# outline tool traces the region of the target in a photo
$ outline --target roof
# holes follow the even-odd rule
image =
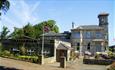
[[[93,39],[93,41],[104,41],[104,39]]]
[[[69,39],[57,39],[65,42],[69,42],[70,44],[71,40]]]
[[[64,44],[60,43],[57,48],[59,50],[66,50],[71,49],[71,47]]]
[[[83,25],[76,28],[77,29],[89,29],[87,30],[92,29],[103,29],[105,28],[98,26],[100,25]],[[74,30],[76,29],[71,29]]]
[[[115,48],[115,45],[111,45],[113,46],[108,46],[111,48]]]
[[[99,17],[100,16],[108,16],[109,14],[105,12],[101,13],[97,16]]]
[[[47,32],[49,33],[45,33],[44,36],[65,36],[66,34],[59,33],[51,32]],[[41,37],[43,35],[42,33]]]

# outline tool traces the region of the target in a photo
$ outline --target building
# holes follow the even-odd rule
[[[45,40],[49,40],[60,39],[66,39],[66,34],[60,33],[50,32],[46,32],[48,33],[44,33],[44,38]],[[42,39],[43,34],[39,37]]]
[[[67,31],[66,31],[63,33],[57,33],[50,31],[46,33],[44,33],[44,39],[47,40],[52,40],[57,39],[64,40],[68,40],[69,42],[71,33]],[[43,34],[39,37],[42,38]]]
[[[54,44],[54,59],[53,59],[49,61],[55,60],[59,62],[61,57],[61,56],[65,56],[67,61],[69,61],[70,57],[70,54],[72,49],[70,40],[69,36],[70,38],[70,32],[66,31],[64,33],[60,33],[50,32],[44,34],[44,43],[46,43],[49,41],[55,41],[53,42]],[[43,35],[42,34],[40,39],[42,39]],[[46,40],[47,42],[45,42]]]
[[[82,54],[84,54],[86,50],[87,51],[88,51],[92,53],[93,54],[95,54],[95,52],[103,52],[107,49],[108,45],[108,15],[110,14],[106,13],[102,13],[98,15],[99,23],[99,25],[87,25],[79,26],[76,28],[71,29],[71,43],[72,47],[76,50],[74,51],[78,51]]]
[[[20,54],[21,49],[20,51],[20,49],[22,46],[26,48],[26,53],[27,51],[26,55],[31,55],[29,56],[34,55],[38,54],[36,55],[41,55],[43,49],[43,51],[44,57],[48,57],[44,59],[44,63],[51,63],[56,61],[60,61],[61,56],[65,56],[67,61],[69,61],[70,57],[71,49],[72,51],[70,40],[71,39],[67,40],[66,38],[66,34],[64,33],[60,33],[48,32],[50,33],[45,33],[44,36],[44,45],[42,50],[42,43],[43,41],[42,36],[41,34],[41,38],[37,39],[33,39],[29,37],[25,36],[24,38],[18,39],[5,39],[1,41],[2,45],[3,47],[4,45],[4,49],[9,51],[14,54]]]

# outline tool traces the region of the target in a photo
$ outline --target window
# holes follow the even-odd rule
[[[102,37],[102,32],[96,32],[96,38],[102,38],[103,36]]]
[[[88,43],[87,48],[87,50],[90,50],[90,43]]]
[[[73,38],[80,38],[80,32],[74,32],[72,35]]]
[[[79,50],[80,48],[80,43],[77,43],[77,48],[75,49]]]
[[[91,38],[92,34],[92,32],[88,31],[86,32],[84,32],[83,36],[84,34],[84,38]]]

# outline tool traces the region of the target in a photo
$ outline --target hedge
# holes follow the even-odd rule
[[[104,65],[108,65],[113,63],[114,61],[115,63],[115,60],[105,59],[107,60],[102,59],[104,60],[91,59],[83,59],[83,63],[86,64],[93,64]]]

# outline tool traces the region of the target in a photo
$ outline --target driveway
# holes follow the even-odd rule
[[[47,64],[41,65],[28,62],[20,61],[11,59],[5,58],[0,57],[0,70],[106,70],[106,66],[102,65],[90,65],[82,64],[82,59],[76,59],[76,61],[67,62],[67,67],[65,68],[60,68],[59,66],[60,64],[56,62],[51,64]]]

